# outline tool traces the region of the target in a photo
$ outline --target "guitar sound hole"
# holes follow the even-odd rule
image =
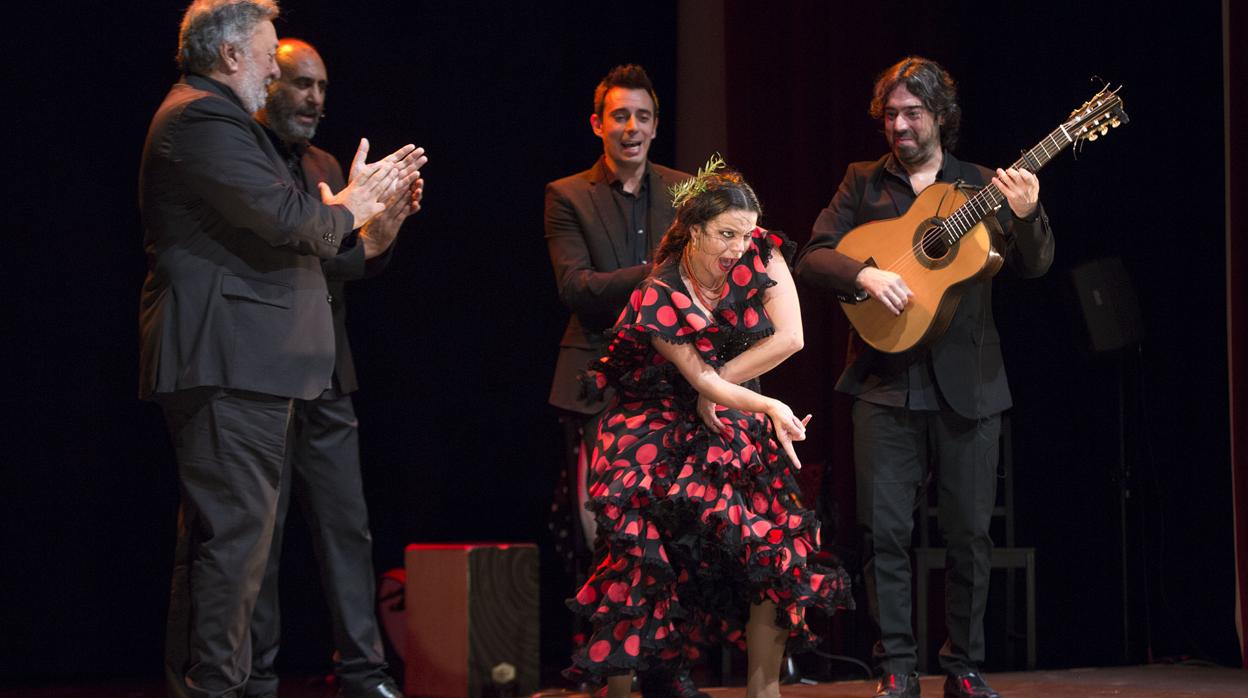
[[[936,260],[941,259],[947,255],[949,251],[949,246],[946,241],[944,231],[937,227],[930,227],[925,230],[922,237],[922,249],[924,253],[929,259]]]

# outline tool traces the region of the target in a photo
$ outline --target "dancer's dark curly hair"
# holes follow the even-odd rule
[[[692,226],[704,224],[730,209],[753,211],[761,216],[762,208],[755,192],[739,173],[734,171],[721,171],[716,173],[701,175],[703,181],[699,183],[699,192],[691,196],[681,204],[671,225],[663,237],[655,254],[655,265],[662,265],[669,261],[677,261],[690,240]]]

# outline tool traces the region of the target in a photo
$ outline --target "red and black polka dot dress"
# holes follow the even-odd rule
[[[772,254],[788,242],[776,233],[755,229],[750,248],[729,273],[728,293],[709,319],[688,296],[675,263],[659,269],[636,289],[613,330],[608,350],[585,377],[590,392],[613,386],[617,394],[602,418],[591,460],[589,504],[598,522],[596,565],[587,581],[568,605],[591,620],[592,634],[574,656],[570,677],[613,675],[697,657],[699,644],[724,640],[744,647],[744,628],[750,605],[768,598],[777,604],[777,624],[790,630],[790,645],[809,644],[814,638],[804,620],[807,607],[831,608],[852,606],[847,576],[842,569],[822,569],[806,562],[819,545],[818,519],[801,505],[790,462],[772,435],[772,425],[766,415],[719,407],[723,432],[710,432],[695,414],[697,393],[651,345],[652,336],[673,343],[692,343],[706,363],[717,368],[775,330],[762,305],[764,289],[776,284],[764,270]]]

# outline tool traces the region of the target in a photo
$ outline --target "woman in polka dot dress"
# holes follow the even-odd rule
[[[735,172],[718,173],[710,166],[676,192],[677,218],[659,246],[652,275],[637,288],[613,329],[607,352],[585,376],[591,393],[613,387],[616,393],[601,420],[591,460],[590,504],[599,525],[595,569],[568,606],[590,619],[594,632],[575,656],[569,675],[607,677],[609,698],[628,696],[632,673],[696,659],[699,644],[726,640],[748,651],[747,698],[778,696],[782,652],[815,640],[804,619],[808,607],[830,609],[852,605],[845,571],[819,568],[807,561],[819,545],[818,520],[800,504],[793,474],[800,465],[791,442],[804,439],[806,424],[786,404],[757,392],[757,378],[802,348],[801,309],[783,252],[791,252],[792,243],[755,225],[762,210],[753,191]]]

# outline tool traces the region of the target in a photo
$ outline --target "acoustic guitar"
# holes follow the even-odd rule
[[[850,258],[899,274],[915,295],[900,315],[894,315],[882,304],[863,293],[841,304],[853,327],[869,345],[886,353],[900,353],[934,341],[947,327],[961,297],[961,289],[971,281],[995,275],[1002,266],[1000,226],[994,215],[1005,198],[992,184],[977,190],[954,183],[936,183],[924,189],[902,217],[871,222],[849,230],[835,248]],[[1036,172],[1068,146],[1094,140],[1128,120],[1117,90],[1104,89],[1071,113],[1070,117],[1011,166]]]

